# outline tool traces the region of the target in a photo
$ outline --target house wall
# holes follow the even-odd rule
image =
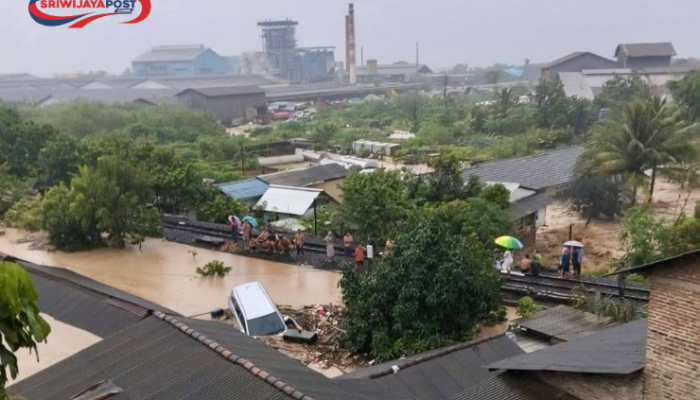
[[[542,380],[553,386],[578,398],[588,400],[641,400],[643,397],[643,386],[642,373],[638,372],[627,376],[621,375],[591,374],[564,373],[558,372],[541,372],[536,375]],[[655,397],[649,399],[658,399]]]
[[[650,56],[646,57],[630,57],[626,58],[626,64],[625,61],[625,56],[618,57],[618,67],[625,68],[667,68],[671,66],[671,56],[654,57]]]
[[[335,179],[337,180],[328,181],[317,185],[309,186],[309,188],[320,189],[324,190],[327,195],[342,205],[343,199],[343,191],[339,186],[343,183],[345,179]]]
[[[244,118],[248,119],[257,116],[257,107],[265,107],[266,101],[265,93],[261,93],[215,97],[207,97],[194,91],[188,91],[178,95],[179,103],[186,107],[196,109],[201,109],[209,112],[212,116],[226,125],[230,124],[232,119]]]
[[[700,321],[697,317],[697,313],[700,308],[700,258],[693,257],[679,263],[656,267],[651,276],[651,293],[648,307],[647,360],[644,376],[646,383],[645,398],[654,399],[692,400],[700,398]]]
[[[549,80],[555,80],[559,79],[559,73],[564,72],[580,72],[589,69],[602,69],[615,68],[617,64],[615,61],[606,59],[602,57],[589,53],[561,63],[560,63],[549,68],[542,68],[542,79]]]

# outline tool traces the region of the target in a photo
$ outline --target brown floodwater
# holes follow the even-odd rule
[[[156,239],[149,239],[142,245],[141,252],[137,246],[120,250],[106,249],[76,253],[49,252],[30,249],[30,243],[16,242],[26,237],[26,233],[8,228],[5,235],[0,235],[0,252],[38,264],[66,268],[95,280],[151,301],[187,316],[208,312],[216,308],[226,308],[228,295],[233,287],[256,280],[262,284],[276,303],[297,307],[306,305],[336,303],[340,302],[340,291],[337,286],[340,277],[338,273],[273,262],[202,249]],[[220,260],[233,269],[225,278],[200,278],[195,273],[195,268],[213,260]],[[198,252],[196,258],[189,254],[190,249]]]

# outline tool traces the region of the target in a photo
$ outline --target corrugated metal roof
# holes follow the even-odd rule
[[[271,185],[266,192],[258,202],[255,207],[264,209],[264,211],[293,215],[302,216],[310,209],[316,198],[324,191],[319,189],[311,189]]]
[[[661,42],[657,43],[636,43],[620,44],[616,49],[614,57],[618,57],[620,54],[624,54],[630,57],[658,57],[673,56],[677,55],[673,44],[669,42]]]
[[[342,166],[338,164],[328,164],[326,165],[319,165],[306,168],[280,172],[258,176],[259,179],[271,185],[280,185],[294,187],[304,187],[329,181],[344,178],[350,173]]]
[[[449,400],[577,400],[577,398],[550,385],[536,378],[520,376],[510,373],[506,373],[493,378],[454,396]]]
[[[258,179],[253,179],[224,183],[217,186],[223,193],[243,201],[256,200],[263,196],[264,193],[268,190],[269,186],[268,184]]]
[[[160,62],[183,61],[189,61],[194,60],[209,49],[201,45],[190,45],[188,46],[164,46],[154,47],[149,51],[138,56],[132,61],[136,62]]]
[[[419,65],[413,64],[390,64],[388,65],[377,65],[376,68],[365,65],[357,67],[356,72],[358,76],[388,75],[411,75],[419,73],[432,73],[432,70],[424,64]]]
[[[195,92],[207,97],[216,97],[235,96],[251,94],[263,94],[266,92],[258,86],[249,85],[251,86],[226,86],[204,87],[192,88],[186,89],[176,94],[177,97],[185,93],[191,91]]]
[[[168,98],[172,98],[178,91],[174,89],[121,89],[116,88],[112,89],[71,90],[59,90],[51,91],[50,99],[59,102],[84,101],[91,101],[109,104],[138,101],[139,100],[155,103],[161,99]]]
[[[620,324],[606,317],[600,317],[594,314],[582,311],[564,305],[560,305],[556,307],[541,311],[529,317],[515,320],[512,322],[532,331],[553,338],[564,341],[569,341],[593,334],[599,331],[611,328]]]
[[[513,357],[489,364],[487,368],[497,370],[520,370],[609,374],[629,374],[644,368],[646,361],[646,345],[647,319],[641,319],[587,336],[531,353]]]
[[[342,379],[357,379],[368,378],[395,392],[421,400],[438,400],[448,398],[468,388],[490,379],[500,372],[490,372],[483,367],[491,362],[523,354],[522,350],[510,339],[503,335],[476,342],[476,344],[464,344],[436,350],[364,369],[342,377]],[[397,366],[400,370],[394,374],[392,370],[392,366]]]
[[[516,202],[511,204],[509,211],[512,218],[517,220],[518,219],[523,218],[545,208],[553,202],[553,199],[549,196],[543,193],[538,193],[521,199]]]
[[[463,173],[463,179],[467,182],[472,175],[478,176],[482,181],[513,182],[532,189],[541,190],[549,187],[567,184],[575,180],[574,171],[577,160],[583,152],[583,147],[572,147],[564,149],[547,151],[539,155],[486,162],[467,169]]]

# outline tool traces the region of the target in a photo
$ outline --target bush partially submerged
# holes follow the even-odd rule
[[[229,273],[232,267],[226,267],[222,261],[215,260],[208,263],[202,268],[197,267],[196,270],[197,274],[206,277],[216,276],[217,277],[225,277],[227,273]]]

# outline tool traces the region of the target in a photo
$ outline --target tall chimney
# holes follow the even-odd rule
[[[419,44],[420,43],[416,42],[416,66],[420,65],[419,62]]]
[[[360,66],[364,66],[364,49],[362,45],[361,47],[361,59]]]
[[[350,84],[356,84],[356,56],[355,33],[355,28],[354,7],[353,3],[349,3],[349,7],[348,24],[347,28],[348,32],[348,64],[350,79]]]
[[[346,36],[345,61],[345,68],[349,75],[350,69],[350,60],[349,51],[350,45],[349,47],[350,37],[349,29],[350,25],[350,16],[346,14],[345,19]]]

